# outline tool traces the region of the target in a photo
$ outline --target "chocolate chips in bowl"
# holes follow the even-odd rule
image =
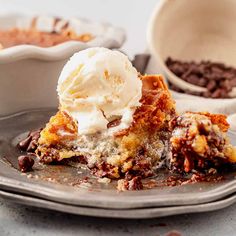
[[[184,81],[197,86],[202,87],[207,89],[203,92],[197,92],[185,89],[180,88],[175,84],[169,82],[169,85],[172,90],[182,93],[185,93],[204,97],[209,98],[229,98],[232,91],[235,86],[236,88],[236,68],[227,66],[223,63],[214,62],[210,61],[202,61],[198,62],[190,61],[175,60],[170,57],[166,58],[166,64],[170,71]]]

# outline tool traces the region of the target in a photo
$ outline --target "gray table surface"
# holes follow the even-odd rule
[[[231,236],[236,235],[236,226],[235,222],[236,216],[236,204],[225,209],[207,213],[182,215],[168,217],[156,219],[142,220],[127,220],[111,219],[88,217],[74,215],[61,213],[54,211],[40,209],[7,202],[0,201],[0,236],[11,236],[15,235],[20,236],[26,236],[30,235],[41,236],[59,236],[64,235],[68,236],[72,235],[95,236],[118,236],[122,235],[149,236],[153,236],[166,235],[167,232],[174,230],[181,232],[183,236]]]

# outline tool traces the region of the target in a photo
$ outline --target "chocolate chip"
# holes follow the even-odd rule
[[[181,77],[185,71],[184,68],[177,64],[173,64],[170,68],[171,71],[178,76],[180,76]]]
[[[199,81],[198,85],[202,87],[205,87],[207,84],[207,80],[203,77],[204,78],[200,78]]]
[[[221,68],[217,66],[212,66],[211,69],[212,72],[216,74],[222,74],[223,71],[222,68]]]
[[[231,91],[231,85],[229,80],[224,80],[220,82],[220,87],[221,87],[227,91]]]
[[[116,119],[112,121],[107,124],[107,128],[110,128],[115,127],[119,125],[120,125],[121,121],[120,117],[119,119]]]
[[[236,87],[236,77],[230,81],[231,87]]]
[[[31,170],[32,170],[32,168],[34,164],[34,158],[33,160],[32,155],[21,155],[23,156],[19,156],[18,159],[18,165],[20,169],[21,172],[27,172]]]
[[[32,140],[28,146],[26,151],[29,152],[34,152],[37,148],[37,144],[38,144],[37,140],[33,139],[35,140]]]
[[[181,76],[182,79],[187,80],[188,80],[188,79],[192,74],[192,69],[190,66],[187,71]]]
[[[229,72],[225,72],[223,76],[224,76],[225,79],[230,80],[234,78],[235,76],[233,72],[231,71]]]
[[[166,64],[169,69],[180,78],[185,81],[192,84],[203,87],[207,88],[207,91],[199,93],[199,92],[194,93],[193,91],[183,90],[179,88],[175,85],[170,84],[170,88],[178,92],[186,93],[201,96],[215,98],[228,98],[231,91],[233,87],[236,87],[236,68],[231,67],[227,67],[225,64],[216,62],[206,61],[201,61],[198,63],[192,61],[186,62],[178,60],[174,60],[170,57],[166,59]]]
[[[194,75],[194,74],[190,75],[189,75],[187,79],[187,83],[188,82],[195,85],[199,85],[199,80],[198,76]]]
[[[206,88],[207,86],[208,91],[211,91],[215,89],[217,84],[216,83],[214,80],[210,80],[207,85]]]
[[[222,90],[220,89],[218,89],[214,91],[211,96],[213,98],[220,98],[221,96]]]
[[[31,135],[30,137],[29,135],[27,138],[18,143],[18,147],[23,151],[26,151],[32,139]]]
[[[35,130],[30,132],[29,135],[30,136],[32,137],[32,140],[38,140],[40,136],[40,133],[42,129],[38,129],[40,130]]]
[[[18,146],[21,151],[34,152],[36,150],[38,142],[39,136],[40,138],[40,133],[42,129],[37,129],[39,130],[36,130],[29,132],[28,136],[23,140],[18,143]]]

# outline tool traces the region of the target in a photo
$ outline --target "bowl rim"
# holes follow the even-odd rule
[[[160,67],[164,72],[166,75],[166,79],[170,81],[172,83],[181,88],[187,89],[194,92],[202,92],[206,91],[206,88],[205,88],[191,84],[181,79],[177,76],[171,71],[169,69],[164,62],[161,57],[157,50],[155,48],[154,43],[155,45],[154,34],[154,27],[157,23],[158,17],[160,14],[165,5],[169,3],[169,1],[167,0],[160,0],[156,5],[154,9],[148,22],[148,24],[146,36],[149,50],[154,57]]]
[[[83,42],[72,40],[67,41],[54,46],[48,47],[42,47],[33,45],[29,45],[23,44],[14,46],[0,50],[0,64],[8,63],[19,60],[28,59],[37,59],[49,61],[53,61],[65,59],[72,55],[74,52],[85,49],[89,47],[99,47],[116,48],[120,48],[123,44],[126,38],[125,30],[119,27],[114,26],[109,23],[105,22],[101,23],[78,17],[75,18],[78,19],[83,23],[84,22],[104,27],[106,34],[97,36],[92,40],[87,42]],[[28,14],[8,13],[0,14],[0,19],[5,18],[15,18],[15,19],[23,17],[35,17],[35,15]],[[65,19],[65,16],[60,18]],[[36,16],[42,16],[41,14]]]
[[[146,39],[148,44],[148,48],[151,54],[157,62],[161,70],[165,73],[167,81],[169,81],[178,87],[182,89],[187,90],[194,92],[204,92],[208,90],[204,87],[201,87],[187,82],[183,80],[174,74],[166,65],[164,61],[159,54],[154,45],[156,41],[153,39],[155,38],[153,33],[154,31],[154,26],[156,23],[158,19],[158,17],[162,10],[165,5],[169,3],[169,0],[160,0],[156,5],[154,9],[148,22],[148,24],[146,34]],[[229,99],[235,98],[236,96],[236,88],[235,86],[229,94],[230,98]]]

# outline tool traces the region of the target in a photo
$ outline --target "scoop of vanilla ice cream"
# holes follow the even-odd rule
[[[132,122],[135,109],[140,105],[140,101],[142,94],[142,83],[135,68],[132,65],[127,56],[118,51],[114,51],[106,48],[90,48],[74,54],[66,64],[63,69],[59,78],[57,90],[58,92],[60,104],[60,109],[68,112],[78,123],[78,134],[91,134],[100,131],[107,130],[107,124],[111,121],[117,118],[121,118],[121,124],[114,129],[115,131],[129,127]]]

